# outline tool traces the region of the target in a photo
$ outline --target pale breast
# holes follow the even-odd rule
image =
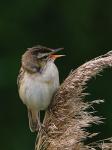
[[[23,103],[27,105],[27,107],[32,108],[39,110],[43,110],[47,108],[51,101],[54,94],[59,86],[59,76],[57,68],[53,62],[49,62],[46,67],[41,74],[28,74],[27,71],[24,75],[23,81],[20,87],[20,89],[19,93],[21,98],[23,102]]]

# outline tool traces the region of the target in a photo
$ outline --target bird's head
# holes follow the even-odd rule
[[[60,48],[54,49],[49,48],[39,45],[37,46],[35,46],[31,48],[28,48],[28,49],[24,54],[22,57],[22,65],[27,71],[31,71],[34,72],[38,71],[45,66],[47,62],[51,60],[52,61],[53,61],[60,57],[64,56],[65,55],[61,55],[55,54],[59,51],[63,49],[64,48]]]

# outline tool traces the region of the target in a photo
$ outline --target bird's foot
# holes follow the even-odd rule
[[[39,132],[43,132],[46,133],[45,125],[41,123],[41,125],[39,127]]]

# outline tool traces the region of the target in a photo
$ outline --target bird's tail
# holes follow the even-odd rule
[[[39,130],[39,124],[40,126],[39,122],[40,124],[40,119],[38,115],[38,112],[33,110],[29,110],[28,108],[28,113],[29,123],[29,127],[31,131],[31,132],[35,132]]]

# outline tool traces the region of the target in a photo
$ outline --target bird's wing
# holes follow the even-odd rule
[[[19,90],[21,82],[23,78],[24,74],[24,70],[21,66],[19,73],[18,78],[17,76],[17,80],[18,90]]]

